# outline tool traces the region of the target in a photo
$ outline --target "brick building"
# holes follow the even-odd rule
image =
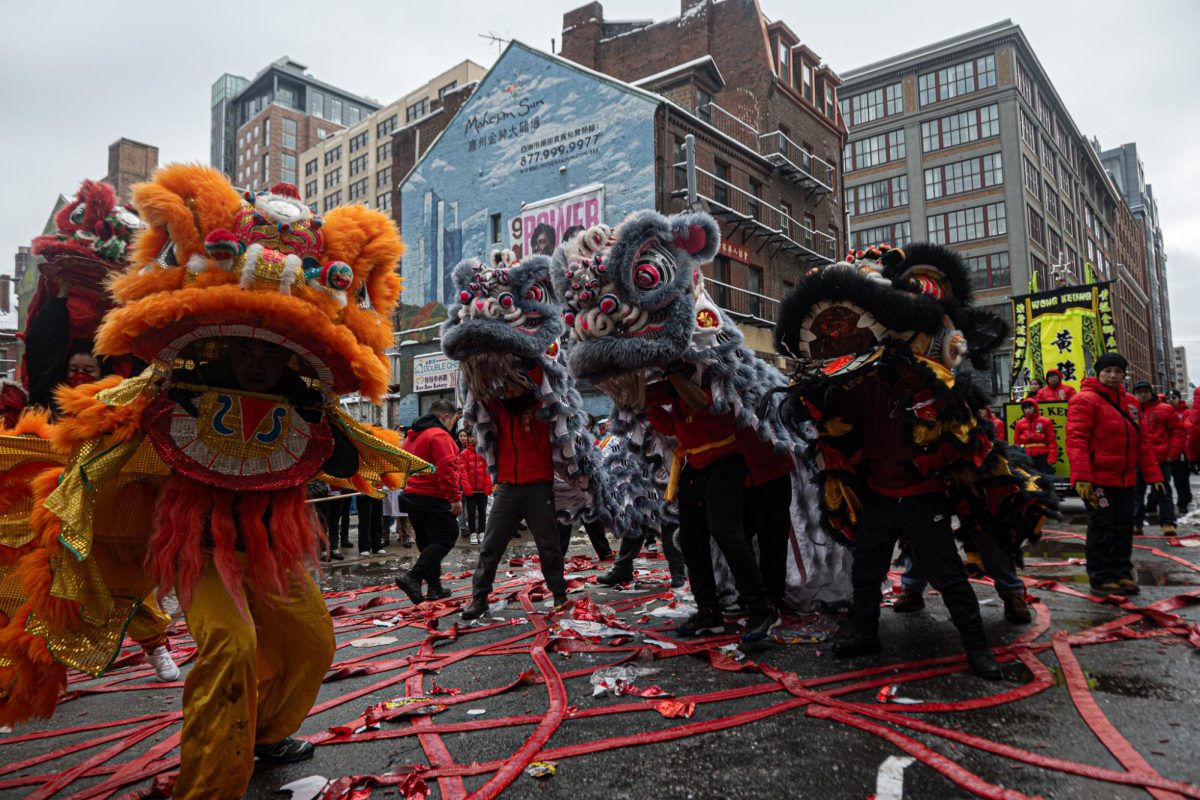
[[[845,198],[852,246],[925,240],[954,246],[967,260],[978,303],[1011,322],[1010,298],[1034,290],[1081,283],[1090,268],[1097,280],[1113,280],[1119,347],[1141,353],[1146,351],[1145,270],[1132,267],[1133,249],[1114,257],[1114,228],[1122,201],[1087,139],[1079,131],[1020,27],[1007,20],[845,72],[841,103],[849,134],[842,161],[846,176]],[[988,376],[994,396],[1010,393],[1010,352],[996,353]]]
[[[661,21],[606,21],[601,3],[592,3],[564,14],[561,57],[667,99],[655,120],[655,208],[668,213],[683,211],[689,202],[712,213],[722,224],[723,248],[706,270],[715,301],[760,329],[746,331],[758,350],[770,351],[769,337],[761,335],[774,320],[778,299],[789,291],[806,265],[831,261],[845,249],[840,170],[835,169],[845,133],[838,107],[839,78],[785,23],[764,18],[755,0],[681,0],[681,16]],[[689,187],[684,145],[689,135],[695,143],[695,171]]]
[[[102,181],[113,187],[120,201],[128,204],[131,200],[131,189],[133,184],[149,180],[158,166],[158,147],[141,143],[126,138],[122,138],[108,147],[108,172]]]

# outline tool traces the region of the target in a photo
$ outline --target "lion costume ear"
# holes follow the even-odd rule
[[[674,245],[688,253],[699,263],[709,263],[718,252],[720,241],[720,232],[715,220],[707,214],[699,213],[691,213],[670,216],[669,223]]]
[[[155,260],[168,239],[175,245],[175,263],[182,265],[194,256],[205,256],[204,241],[206,232],[225,227],[242,206],[242,198],[223,174],[208,167],[185,164],[175,164],[158,169],[151,181],[133,186],[133,202],[147,228],[135,239],[129,261],[137,269]]]

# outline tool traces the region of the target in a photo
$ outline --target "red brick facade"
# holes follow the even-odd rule
[[[342,129],[340,124],[272,103],[239,129],[235,145],[235,162],[231,169],[235,185],[247,188],[266,189],[285,178],[299,186],[303,180],[303,164],[299,163],[300,154],[320,141],[321,131],[330,134]],[[296,139],[294,148],[284,146],[284,118],[296,121]],[[283,155],[293,156],[296,160],[294,175],[284,175]]]

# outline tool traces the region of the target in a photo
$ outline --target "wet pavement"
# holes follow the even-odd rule
[[[1200,605],[1184,604],[1200,595],[1200,525],[1183,524],[1174,540],[1148,536],[1135,542],[1135,573],[1143,593],[1124,604],[1089,597],[1078,512],[1068,501],[1068,518],[1029,550],[1025,570],[1038,619],[1030,626],[1010,626],[990,585],[976,583],[987,632],[1003,663],[1004,680],[989,684],[964,671],[953,628],[939,597],[930,591],[925,611],[901,615],[884,609],[881,656],[835,660],[824,640],[838,620],[813,614],[789,619],[771,647],[736,658],[727,635],[697,642],[676,638],[671,629],[690,597],[671,592],[658,551],[639,561],[640,582],[630,589],[600,587],[593,580],[609,566],[593,562],[586,536],[572,540],[572,607],[554,616],[547,612],[529,538],[514,541],[496,584],[504,603],[478,624],[462,625],[456,610],[466,598],[477,549],[462,539],[443,565],[452,600],[413,607],[391,581],[416,553],[394,545],[383,555],[331,563],[320,578],[334,616],[339,649],[315,710],[299,732],[319,743],[313,761],[257,769],[248,798],[284,798],[278,787],[306,776],[370,776],[336,797],[395,797],[425,780],[431,797],[482,796],[608,798],[941,797],[1133,798],[1147,795],[1138,782],[1155,781],[1186,796],[1200,796]],[[12,766],[126,727],[24,740],[20,737],[144,717],[130,732],[179,710],[181,687],[156,684],[133,653],[128,664],[97,680],[75,682],[55,718],[0,736],[0,797],[22,797],[104,749],[89,747],[16,770]],[[150,785],[148,779],[98,792],[115,770],[171,772],[169,749],[137,761],[179,728],[175,723],[79,771],[56,796],[108,797]],[[657,669],[635,679],[629,694],[594,693],[598,667]],[[522,769],[528,760],[554,761],[555,775],[535,779]],[[667,717],[659,705],[671,701],[696,704],[691,716]],[[191,644],[182,625],[172,643],[185,655]]]

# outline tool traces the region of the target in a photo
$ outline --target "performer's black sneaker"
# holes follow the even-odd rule
[[[835,636],[832,649],[835,657],[853,657],[880,653],[882,648],[878,635],[877,625],[856,622],[852,619],[843,624]]]
[[[680,588],[684,586],[687,582],[687,578],[684,576],[675,576],[671,578],[670,585],[673,588]]]
[[[606,586],[614,586],[618,584],[628,583],[633,580],[633,576],[632,572],[613,568],[603,575],[597,578],[597,583]]]
[[[989,650],[985,648],[968,650],[966,655],[972,672],[976,675],[986,680],[1000,680],[1003,676],[1001,669]]]
[[[471,603],[462,609],[461,614],[461,618],[468,621],[478,619],[487,613],[488,605],[485,599],[476,597],[472,599]]]
[[[553,595],[553,610],[558,611],[564,608],[568,602],[567,594],[562,594],[560,595]]]
[[[779,614],[773,608],[768,608],[763,612],[751,613],[740,641],[743,648],[762,646],[769,642],[771,632],[780,622]]]
[[[425,600],[434,601],[444,599],[451,597],[452,592],[439,583],[437,584],[430,584],[425,596]]]
[[[314,745],[310,742],[288,737],[273,745],[255,745],[254,753],[258,760],[271,764],[287,764],[302,761],[313,757],[315,749]]]
[[[726,626],[723,616],[719,611],[711,609],[700,609],[675,628],[675,633],[685,637],[693,637],[705,634],[722,634],[726,632]]]
[[[896,613],[909,613],[926,608],[923,592],[906,589],[902,589],[892,606],[892,610]]]
[[[412,603],[419,604],[425,600],[422,595],[420,581],[412,577],[410,573],[406,571],[401,571],[396,581],[398,588],[402,590],[408,597]]]

